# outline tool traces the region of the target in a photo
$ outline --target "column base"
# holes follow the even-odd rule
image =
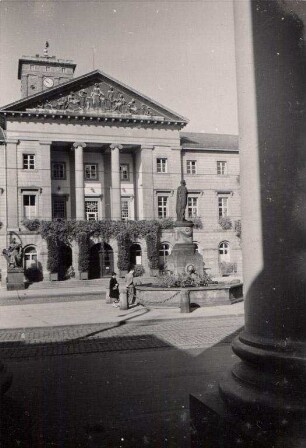
[[[190,395],[191,440],[191,446],[195,448],[238,448],[302,448],[306,446],[306,433],[303,421],[285,421],[281,422],[277,425],[271,425],[269,420],[262,421],[249,414],[243,416],[229,410],[222,401],[219,394],[217,392],[202,396]]]
[[[220,383],[220,393],[227,406],[235,412],[246,415],[250,414],[261,420],[267,419],[276,424],[296,418],[306,418],[306,360],[305,355],[306,351],[303,343],[294,342],[286,345],[279,343],[252,337],[246,333],[242,333],[233,341],[233,350],[244,362],[237,363]]]

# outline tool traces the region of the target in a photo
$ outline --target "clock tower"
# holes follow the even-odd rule
[[[76,66],[71,60],[56,59],[56,56],[48,56],[48,50],[49,44],[47,43],[42,56],[38,54],[34,56],[24,56],[19,60],[18,71],[18,77],[21,81],[21,97],[23,98],[53,87],[69,80],[73,77]]]

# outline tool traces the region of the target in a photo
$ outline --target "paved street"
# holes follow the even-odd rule
[[[103,323],[52,328],[6,329],[0,331],[0,355],[14,376],[13,384],[4,402],[2,419],[4,448],[18,447],[103,448],[146,447],[163,448],[190,447],[189,395],[217,392],[219,378],[232,365],[236,358],[231,351],[230,342],[237,331],[243,324],[243,315],[236,315],[145,321]]]
[[[150,348],[174,347],[178,349],[209,347],[219,342],[225,337],[233,333],[243,325],[243,316],[231,316],[226,318],[222,317],[212,317],[205,319],[177,319],[172,321],[140,322],[131,323],[122,325],[122,323],[86,325],[50,328],[38,328],[1,330],[0,335],[0,355],[1,359],[14,358],[24,358],[42,356],[52,356],[62,354],[71,354],[145,349]]]

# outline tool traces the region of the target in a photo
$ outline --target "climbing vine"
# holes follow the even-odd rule
[[[89,268],[90,259],[89,240],[89,238],[86,232],[80,232],[77,236],[77,240],[79,247],[79,251],[78,264],[79,272],[83,273],[84,272],[88,272]]]
[[[50,221],[40,221],[36,219],[34,220],[24,220],[23,225],[30,231],[35,231],[41,234],[43,239],[54,242],[54,248],[58,247],[62,244],[71,245],[72,241],[77,241],[79,245],[79,267],[82,273],[89,265],[89,239],[92,237],[99,237],[102,241],[107,242],[112,238],[116,238],[118,245],[118,267],[121,271],[129,269],[129,250],[133,241],[138,238],[144,238],[146,241],[148,258],[151,270],[159,268],[159,247],[161,230],[173,228],[175,222],[171,219],[160,220],[118,221],[111,220],[91,221],[82,221],[57,219]],[[85,252],[85,244],[87,248]]]

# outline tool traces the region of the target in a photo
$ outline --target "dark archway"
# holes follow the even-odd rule
[[[60,258],[61,262],[59,268],[58,276],[59,280],[64,280],[68,278],[67,276],[67,272],[70,267],[71,269],[72,263],[72,250],[70,246],[63,244],[62,244],[60,248]]]
[[[99,278],[104,277],[110,277],[114,269],[114,262],[113,249],[109,244],[105,243],[98,243],[91,247],[90,252],[89,277],[91,279]]]
[[[140,265],[142,264],[142,250],[140,244],[136,243],[133,243],[130,248],[130,264],[131,266]]]

